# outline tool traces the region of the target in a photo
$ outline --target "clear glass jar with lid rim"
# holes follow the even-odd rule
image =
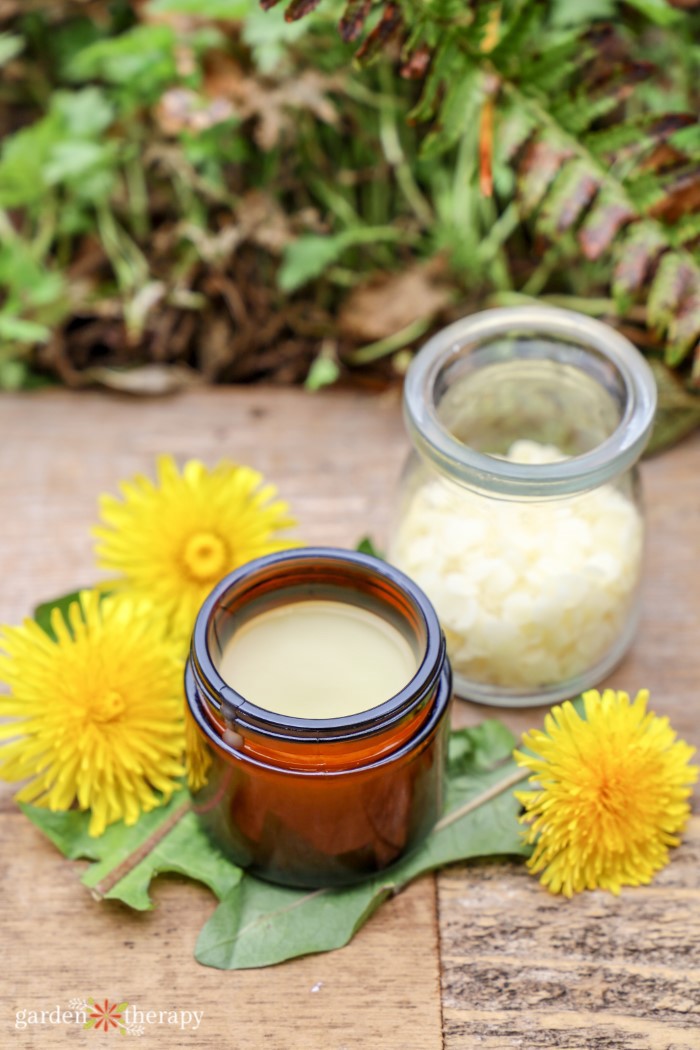
[[[644,541],[644,523],[637,463],[649,439],[656,405],[656,386],[648,364],[628,339],[601,322],[570,311],[539,305],[488,310],[465,318],[436,334],[417,354],[405,379],[404,414],[413,449],[403,474],[388,557],[422,587],[433,602],[445,633],[458,696],[503,707],[553,703],[600,683],[622,657],[632,641],[638,624]]]

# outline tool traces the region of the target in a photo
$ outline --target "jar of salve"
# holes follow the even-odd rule
[[[437,333],[416,356],[407,374],[404,397],[405,420],[415,448],[402,478],[400,508],[390,547],[390,560],[412,577],[431,598],[444,630],[458,696],[487,704],[521,706],[558,701],[599,683],[620,659],[633,638],[638,618],[644,530],[636,464],[649,438],[656,402],[655,382],[647,363],[628,340],[604,324],[569,311],[537,306],[491,310],[468,317]]]
[[[423,839],[440,816],[443,800],[451,679],[442,632],[430,602],[414,583],[390,565],[367,555],[330,548],[299,548],[254,560],[222,580],[203,604],[195,625],[185,681],[189,712],[204,750],[199,760],[200,784],[194,795],[194,808],[207,832],[236,863],[269,880],[293,886],[310,887],[351,884],[389,865]]]

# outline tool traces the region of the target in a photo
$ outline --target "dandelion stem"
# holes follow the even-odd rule
[[[153,831],[139,847],[132,852],[90,891],[93,897],[98,900],[103,899],[113,887],[135,868],[157,845],[173,828],[191,808],[191,800],[188,798],[170,814],[168,818]]]

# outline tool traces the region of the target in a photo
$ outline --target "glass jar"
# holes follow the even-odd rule
[[[236,863],[271,881],[302,887],[349,884],[377,872],[417,844],[432,828],[443,808],[451,677],[441,630],[432,606],[416,585],[397,570],[372,556],[330,548],[300,548],[254,560],[221,581],[204,603],[196,621],[186,673],[186,697],[200,752],[197,762],[200,784],[194,795],[194,809],[207,832]],[[379,705],[342,717],[312,719],[267,710],[252,703],[221,677],[222,655],[233,636],[258,616],[313,599],[345,603],[374,614],[399,631],[415,655],[415,671],[402,689]]]
[[[438,333],[417,354],[405,379],[404,414],[414,448],[403,475],[399,512],[390,543],[390,560],[415,580],[432,600],[444,630],[458,696],[486,704],[521,706],[558,701],[599,683],[620,659],[633,639],[638,617],[644,529],[636,464],[649,438],[656,402],[655,380],[645,360],[628,340],[602,323],[572,312],[541,306],[489,310],[461,320]]]

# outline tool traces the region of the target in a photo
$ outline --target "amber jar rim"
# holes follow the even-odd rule
[[[273,740],[318,743],[334,743],[371,737],[377,733],[389,729],[428,700],[435,691],[447,660],[445,642],[436,612],[424,592],[404,573],[378,558],[364,553],[332,547],[300,547],[260,557],[235,570],[220,581],[204,601],[195,622],[188,666],[195,688],[214,711],[220,712],[235,731],[256,733]],[[337,718],[311,719],[283,715],[258,706],[238,692],[222,678],[209,647],[209,628],[213,614],[242,585],[273,567],[283,571],[285,567],[302,565],[305,561],[316,566],[326,564],[330,567],[344,564],[381,578],[404,593],[424,627],[426,640],[424,653],[413,676],[399,692],[381,704],[358,713]],[[282,576],[279,588],[284,589]]]
[[[437,731],[448,709],[453,689],[453,680],[449,661],[446,659],[438,678],[435,701],[426,721],[421,725],[417,732],[395,749],[388,750],[357,763],[331,768],[324,766],[316,768],[306,768],[283,765],[263,758],[259,755],[238,749],[216,734],[211,724],[201,710],[201,705],[190,704],[190,712],[199,731],[218,749],[233,758],[255,767],[277,773],[282,772],[286,775],[311,779],[321,777],[345,777],[349,775],[359,775],[402,760],[409,754],[418,755],[427,747]],[[192,667],[188,659],[184,679],[191,689]]]

